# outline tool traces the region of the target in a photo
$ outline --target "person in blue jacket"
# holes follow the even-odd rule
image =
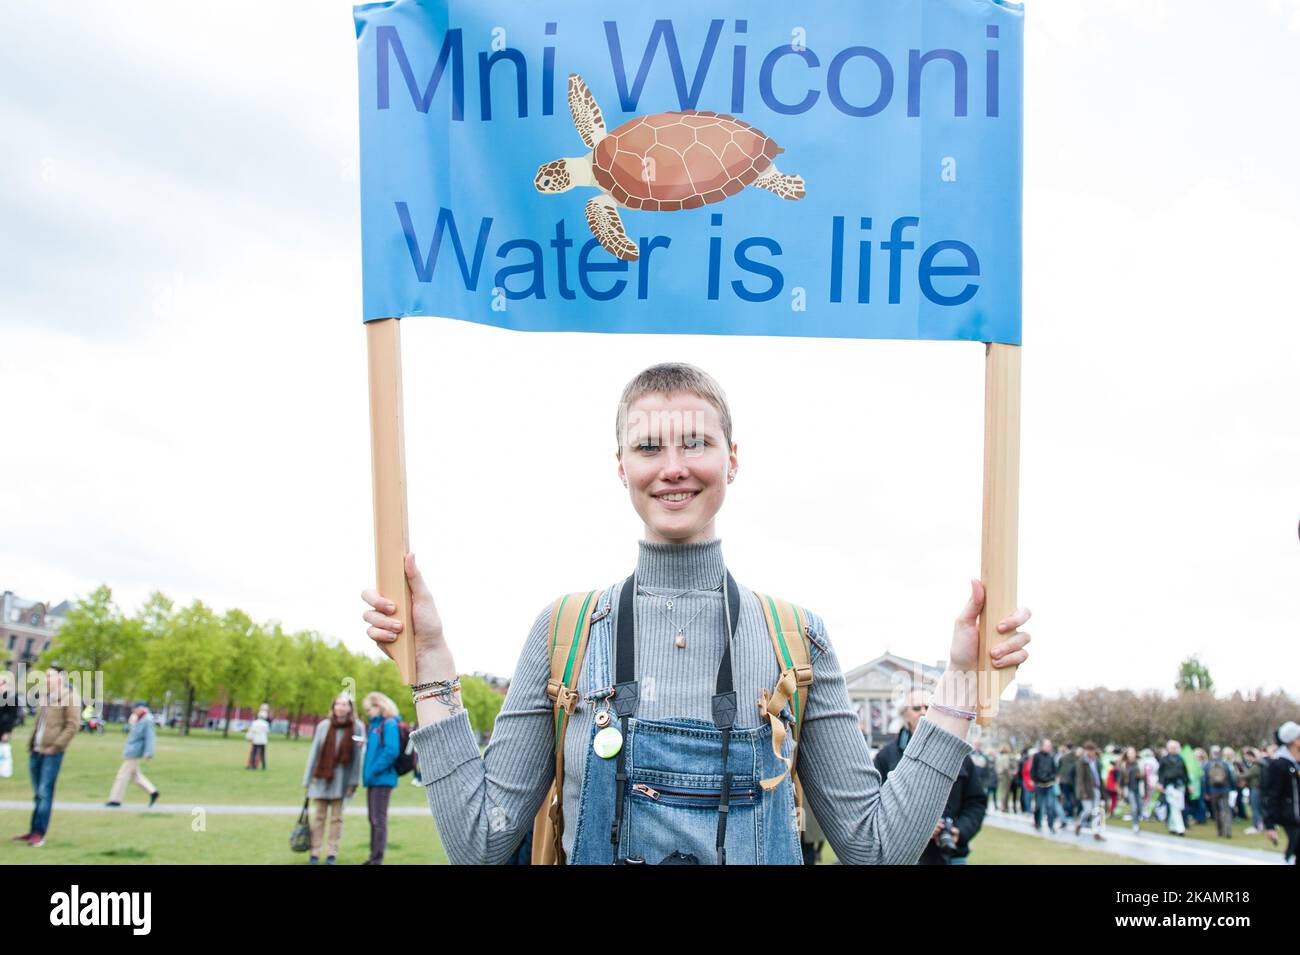
[[[123,751],[123,761],[115,779],[106,805],[110,807],[120,807],[128,784],[133,782],[149,795],[149,807],[153,806],[159,797],[159,791],[139,769],[141,759],[153,760],[155,745],[155,725],[152,714],[144,701],[135,703],[129,721],[129,735]]]
[[[367,801],[370,826],[370,856],[363,864],[381,865],[387,842],[387,819],[391,793],[399,780],[395,764],[400,754],[399,712],[393,700],[380,692],[371,692],[364,699],[363,704],[368,720],[368,730],[363,769],[363,783],[367,788]]]

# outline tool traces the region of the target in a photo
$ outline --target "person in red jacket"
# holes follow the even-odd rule
[[[1023,756],[1021,766],[1021,791],[1022,807],[1025,812],[1032,812],[1032,800],[1031,795],[1034,791],[1035,787],[1030,774],[1032,762],[1032,755],[1027,749]]]

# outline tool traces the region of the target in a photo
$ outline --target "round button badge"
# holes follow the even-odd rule
[[[596,734],[593,740],[593,751],[602,758],[608,759],[614,756],[620,751],[622,744],[622,735],[619,729],[613,726],[607,726]]]

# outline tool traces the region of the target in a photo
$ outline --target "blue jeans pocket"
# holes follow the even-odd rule
[[[716,848],[722,780],[720,776],[670,773],[650,770],[633,770],[626,809],[628,831],[627,854],[644,858],[649,863],[657,863],[676,850],[696,855],[703,864],[716,863]],[[732,864],[755,864],[759,861],[761,788],[753,777],[732,777],[726,835],[727,863]]]

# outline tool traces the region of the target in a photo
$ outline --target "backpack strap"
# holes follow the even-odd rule
[[[808,615],[800,607],[780,598],[755,592],[765,619],[781,673],[772,691],[763,690],[759,699],[760,715],[767,718],[772,729],[773,752],[787,767],[780,775],[761,781],[764,790],[774,789],[790,772],[794,779],[796,809],[802,808],[802,789],[795,770],[801,726],[807,703],[807,689],[813,680],[809,641],[805,628]],[[795,748],[789,761],[782,754],[786,733],[780,714],[787,704],[791,705],[794,716],[793,731]]]
[[[547,685],[547,694],[553,709],[555,732],[555,773],[551,787],[535,818],[532,849],[532,864],[560,864],[563,859],[562,845],[563,825],[562,805],[564,770],[564,741],[568,723],[579,698],[576,688],[580,675],[595,608],[601,600],[603,590],[567,594],[557,599],[553,605],[550,617],[550,673]]]

